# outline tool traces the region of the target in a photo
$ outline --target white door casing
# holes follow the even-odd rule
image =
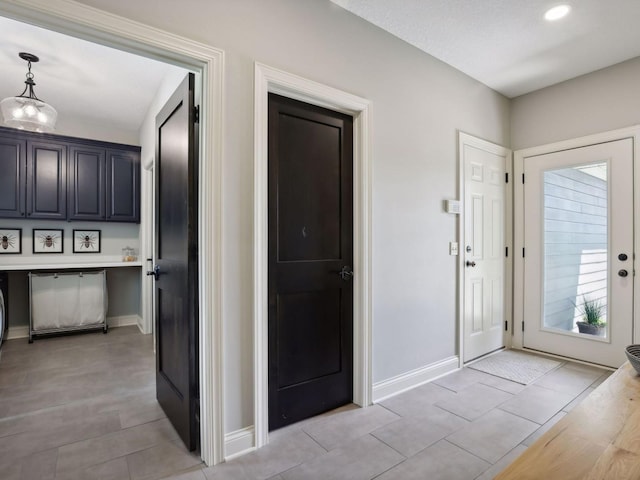
[[[524,158],[524,232],[526,240],[524,264],[524,347],[612,367],[619,367],[625,360],[624,347],[632,342],[633,300],[633,138],[617,140]],[[585,299],[599,302],[605,306],[607,328],[602,336],[577,333],[576,321],[581,320],[582,303]],[[618,271],[628,272],[628,277],[619,276]],[[618,258],[619,253],[627,256],[625,260]]]
[[[503,347],[505,343],[505,327],[508,323],[506,290],[508,277],[507,264],[507,249],[509,245],[508,224],[508,192],[506,178],[511,157],[508,149],[460,132],[460,153],[461,159],[463,211],[461,222],[461,243],[459,249],[462,285],[461,302],[463,338],[462,359],[467,362]]]
[[[371,342],[371,297],[372,293],[371,260],[371,203],[370,118],[371,112],[368,100],[263,64],[255,63],[255,109],[254,113],[255,131],[254,174],[254,378],[254,416],[255,448],[268,444],[268,371],[267,285],[268,207],[268,120],[268,93],[274,93],[350,115],[354,117],[353,134],[354,149],[353,162],[354,265],[353,360],[353,403],[366,407],[372,403]]]
[[[5,0],[0,3],[0,15],[111,47],[174,64],[201,74],[199,173],[199,265],[200,392],[201,456],[207,466],[222,462],[224,444],[223,415],[222,315],[221,305],[223,281],[221,264],[222,254],[221,228],[222,216],[222,141],[224,54],[222,50],[69,0]]]

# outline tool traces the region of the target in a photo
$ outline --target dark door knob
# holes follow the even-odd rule
[[[626,261],[628,258],[627,254],[623,253],[622,253],[618,255],[618,259],[621,261]]]
[[[156,265],[153,270],[149,271],[146,272],[146,275],[149,276],[153,276],[155,280],[158,280],[158,278],[160,274],[160,267],[157,265]]]
[[[350,280],[353,277],[354,273],[350,266],[343,266],[341,270],[338,273],[342,280],[346,281]]]
[[[466,266],[469,267],[475,267],[476,265],[477,264],[473,261],[466,261]]]
[[[621,277],[627,277],[628,275],[628,271],[626,269],[622,269],[618,271],[618,275]]]

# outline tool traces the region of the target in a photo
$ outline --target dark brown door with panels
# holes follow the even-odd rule
[[[156,222],[156,259],[155,270],[147,273],[155,277],[156,377],[156,396],[162,408],[189,450],[198,449],[200,433],[199,424],[198,282],[197,257],[198,248],[197,199],[197,155],[196,118],[194,102],[194,74],[189,74],[156,117]]]
[[[269,428],[273,430],[351,402],[353,388],[353,121],[350,116],[276,95],[269,94],[269,211],[268,282]]]

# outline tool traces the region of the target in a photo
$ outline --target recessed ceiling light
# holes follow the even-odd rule
[[[554,21],[562,18],[566,16],[569,12],[571,8],[567,5],[559,5],[554,7],[547,10],[544,16],[546,20],[550,21]]]

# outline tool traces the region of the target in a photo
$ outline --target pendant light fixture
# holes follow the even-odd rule
[[[4,118],[5,124],[11,127],[32,131],[41,132],[48,132],[54,129],[57,117],[57,112],[52,106],[39,99],[35,94],[34,89],[35,84],[34,80],[34,76],[31,72],[32,63],[38,62],[39,58],[33,54],[22,52],[18,56],[28,63],[28,72],[26,75],[25,87],[22,93],[18,96],[6,98],[0,102],[0,109]]]

